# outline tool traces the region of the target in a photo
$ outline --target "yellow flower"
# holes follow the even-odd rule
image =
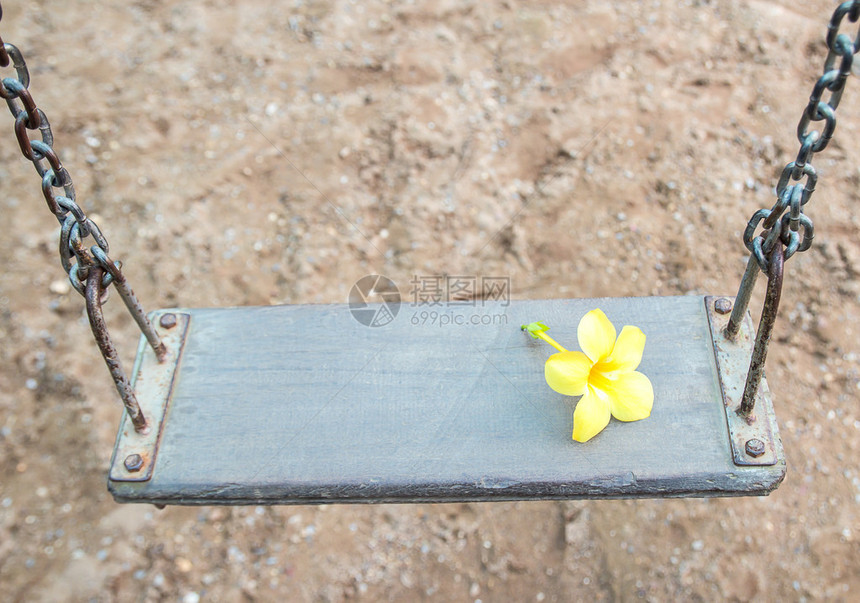
[[[635,370],[641,362],[646,337],[638,327],[624,326],[616,340],[616,330],[603,311],[596,309],[586,314],[578,325],[577,336],[582,352],[566,350],[544,332],[549,328],[538,322],[523,326],[533,337],[542,339],[560,351],[548,359],[545,365],[545,378],[551,388],[564,395],[581,396],[574,413],[573,439],[585,443],[605,428],[612,416],[621,421],[634,421],[649,417],[653,403],[653,389],[650,380],[643,374]]]

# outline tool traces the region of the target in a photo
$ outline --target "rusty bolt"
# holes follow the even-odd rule
[[[715,301],[715,309],[717,313],[722,314],[726,314],[732,311],[732,303],[730,299],[724,298],[720,298]]]
[[[141,455],[135,453],[127,456],[124,461],[124,465],[126,469],[130,472],[137,472],[142,468],[143,464],[143,460]]]
[[[166,313],[161,316],[159,323],[162,327],[167,329],[171,329],[177,324],[177,320],[175,314],[171,313]]]
[[[746,441],[745,450],[748,455],[754,458],[757,458],[763,455],[765,451],[765,443],[758,439],[754,438]]]

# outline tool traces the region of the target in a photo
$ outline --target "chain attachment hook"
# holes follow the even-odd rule
[[[740,406],[736,413],[749,422],[754,421],[755,398],[762,379],[767,353],[777,314],[782,290],[785,255],[785,250],[781,242],[777,242],[769,255],[767,288],[761,316]]]
[[[112,343],[102,311],[102,301],[104,289],[103,279],[105,272],[101,266],[93,265],[88,268],[85,296],[87,313],[94,338],[109,370],[130,420],[138,433],[145,433],[150,429],[147,421],[141,410],[132,385],[123,368],[116,349]]]

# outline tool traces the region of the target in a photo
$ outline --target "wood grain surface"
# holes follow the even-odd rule
[[[492,302],[434,309],[449,316],[451,325],[423,324],[413,316],[423,309],[403,303],[396,319],[384,327],[367,327],[354,320],[347,305],[314,305],[182,310],[191,314],[189,333],[151,481],[139,483],[110,482],[116,500],[181,504],[288,504],[292,503],[450,501],[572,498],[754,495],[769,494],[785,476],[784,454],[777,440],[778,463],[769,467],[740,467],[733,464],[703,300],[699,296],[665,297]],[[577,349],[576,328],[582,315],[596,307],[603,309],[619,330],[627,323],[641,327],[648,337],[641,369],[654,384],[655,400],[651,418],[627,424],[613,419],[603,432],[584,445],[571,440],[574,399],[552,392],[543,378],[544,361],[554,350],[520,331],[520,324],[540,320],[551,326],[551,335],[564,346]],[[493,325],[472,324],[492,315]]]

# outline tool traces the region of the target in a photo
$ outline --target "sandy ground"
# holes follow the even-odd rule
[[[602,2],[449,1],[407,2],[167,0],[34,2],[4,4],[2,36],[22,49],[31,67],[33,96],[52,120],[61,157],[75,179],[79,201],[101,226],[146,308],[344,301],[353,282],[367,273],[384,273],[403,283],[416,274],[507,275],[516,298],[734,293],[746,260],[740,234],[755,209],[772,206],[776,175],[796,153],[795,126],[823,62],[823,33],[834,3],[773,1]],[[4,600],[225,600],[751,600],[850,599],[860,588],[858,314],[860,307],[857,186],[860,181],[860,89],[850,80],[834,141],[815,162],[822,178],[807,212],[816,223],[816,245],[788,262],[783,307],[767,368],[789,464],[786,480],[772,496],[760,499],[194,509],[115,505],[105,488],[106,470],[121,408],[83,317],[83,300],[67,286],[56,252],[58,226],[41,199],[37,177],[17,151],[9,115],[3,120],[0,177],[4,235],[0,240],[0,582]],[[107,311],[118,346],[129,363],[138,335],[115,296]]]

